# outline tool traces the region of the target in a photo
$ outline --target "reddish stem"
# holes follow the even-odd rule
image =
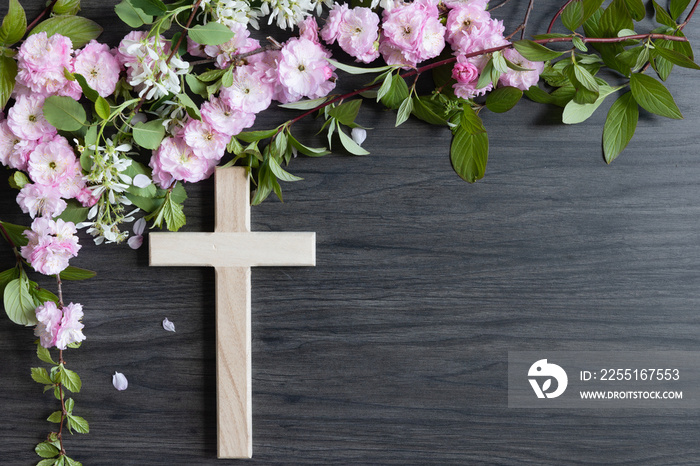
[[[563,11],[573,0],[568,0],[556,13],[554,17],[552,19],[548,27],[547,32],[548,33],[550,33],[555,23],[557,18],[561,15]]]
[[[700,3],[700,0],[696,0],[693,6],[685,20],[679,27],[679,30],[682,30],[687,24],[692,17],[695,11]]]
[[[170,62],[173,57],[178,50],[182,42],[186,36],[189,28],[193,20],[197,10],[202,1],[203,0],[198,0],[193,6],[192,11],[186,23],[185,27],[176,44],[172,49],[170,54],[166,60],[166,66]]]
[[[54,0],[28,25],[26,29],[25,34],[31,30],[45,15],[51,12],[54,6],[57,2],[59,0]]]

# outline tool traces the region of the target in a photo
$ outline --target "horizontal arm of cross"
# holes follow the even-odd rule
[[[315,232],[235,232],[193,233],[153,233],[149,234],[151,266],[202,266],[225,267],[284,266],[315,266]]]

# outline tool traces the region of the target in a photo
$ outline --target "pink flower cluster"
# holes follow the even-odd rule
[[[47,349],[55,346],[61,350],[65,350],[69,344],[81,342],[85,340],[86,338],[82,331],[84,325],[80,321],[83,317],[82,305],[71,303],[65,306],[61,309],[52,301],[48,301],[35,309],[38,322],[34,335],[40,337],[40,344]]]
[[[321,36],[326,43],[331,44],[337,41],[341,48],[347,53],[355,58],[357,62],[369,63],[379,57],[378,44],[378,36],[379,16],[369,8],[359,7],[349,9],[347,5],[336,3],[330,12],[326,23],[321,32]]]
[[[154,182],[165,189],[175,181],[197,182],[210,176],[223,155],[232,136],[253,125],[256,114],[268,108],[273,100],[285,103],[297,101],[305,97],[316,98],[327,95],[335,86],[334,67],[326,60],[331,54],[318,42],[318,27],[314,18],[303,21],[302,36],[288,40],[280,50],[249,55],[234,71],[232,85],[221,89],[219,97],[213,97],[201,106],[202,121],[188,118],[167,137],[153,155],[150,162]],[[239,54],[259,48],[258,42],[248,38],[247,31],[241,29],[228,45],[202,48],[190,42],[190,53],[210,55],[218,52],[221,58],[219,66],[227,66]]]
[[[383,17],[382,35],[379,46],[379,51],[388,65],[403,65],[407,67],[413,67],[420,62],[438,56],[445,47],[445,26],[440,22],[439,13],[436,0],[416,0],[412,3],[400,4],[391,9],[384,10]]]
[[[41,217],[34,220],[30,230],[24,231],[29,243],[21,248],[21,254],[37,272],[47,275],[55,275],[66,269],[71,258],[76,257],[81,247],[78,242],[75,225],[71,222],[66,222],[60,219],[55,221],[50,219]]]
[[[71,40],[59,34],[48,37],[44,31],[30,36],[24,41],[17,54],[18,70],[14,95],[19,96],[35,95],[46,97],[51,95],[68,96],[78,100],[83,93],[77,81],[71,81],[66,78],[64,71],[79,73],[85,77],[89,85],[103,96],[107,96],[113,93],[119,78],[120,66],[107,46],[93,41],[74,55]]]

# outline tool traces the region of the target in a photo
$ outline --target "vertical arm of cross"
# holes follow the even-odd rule
[[[216,348],[218,458],[252,458],[252,390],[251,357],[251,267],[216,267]],[[232,169],[217,169],[215,177],[215,232],[250,232],[249,178],[243,168]]]

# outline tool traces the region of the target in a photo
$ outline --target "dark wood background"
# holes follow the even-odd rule
[[[306,180],[285,186],[285,204],[272,200],[252,210],[255,231],[317,231],[318,265],[314,268],[258,268],[253,271],[253,379],[254,463],[473,464],[700,464],[698,410],[519,410],[507,408],[507,352],[517,350],[700,350],[700,184],[698,75],[683,69],[668,80],[686,120],[674,122],[642,112],[637,134],[624,154],[610,167],[602,161],[600,138],[608,101],[589,122],[571,127],[560,124],[560,110],[525,101],[506,115],[483,114],[492,145],[486,179],[471,186],[453,174],[449,161],[449,131],[412,120],[394,130],[394,115],[366,102],[360,121],[373,128],[365,145],[373,154],[367,157],[335,155],[320,159],[296,158],[289,169]],[[214,270],[202,268],[148,268],[147,246],[134,252],[125,245],[96,247],[84,237],[82,253],[73,263],[99,272],[93,281],[65,284],[65,299],[84,304],[87,340],[82,349],[66,354],[71,368],[82,374],[85,389],[75,396],[77,413],[90,420],[91,434],[67,437],[68,452],[86,465],[209,465],[234,463],[215,458]],[[33,447],[49,429],[46,418],[57,402],[30,379],[29,368],[36,365],[32,331],[0,318],[0,464],[34,465]],[[213,230],[212,180],[189,187],[186,231]],[[112,12],[113,2],[84,1],[83,14],[105,25],[103,40],[114,43],[127,31]],[[536,2],[529,32],[542,32],[560,2]],[[15,193],[2,182],[2,220],[28,223],[14,202]],[[498,12],[511,30],[519,21],[527,1],[515,0]],[[110,382],[115,370],[128,376],[130,389],[118,393]],[[258,118],[262,127],[286,119],[290,114],[273,110]],[[41,0],[23,1],[30,17],[39,11]],[[160,326],[164,316],[175,322],[177,333],[167,333]],[[12,266],[12,255],[5,249],[0,252],[0,266]],[[700,25],[693,23],[686,30],[692,39],[700,39]],[[296,132],[311,134],[316,123],[306,121]]]

